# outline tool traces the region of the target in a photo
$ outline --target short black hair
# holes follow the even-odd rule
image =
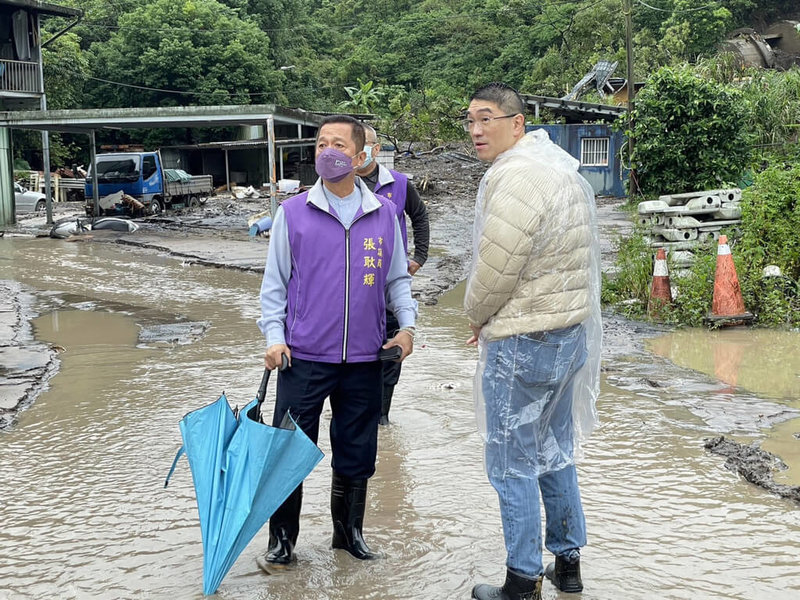
[[[495,103],[504,112],[508,114],[525,114],[525,105],[519,93],[513,88],[501,82],[492,82],[476,90],[469,100],[482,100]]]
[[[316,137],[319,138],[319,133],[324,125],[335,123],[341,123],[350,124],[352,129],[351,137],[356,146],[357,152],[361,152],[364,147],[366,138],[363,123],[357,119],[348,115],[338,114],[325,117],[319,126]]]

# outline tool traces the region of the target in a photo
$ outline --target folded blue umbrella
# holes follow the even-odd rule
[[[224,393],[212,404],[188,413],[179,423],[184,444],[177,455],[167,478],[166,486],[182,453],[186,452],[193,478],[199,514],[204,554],[203,590],[206,595],[213,594],[242,551],[277,509],[323,458],[323,453],[296,425],[288,414],[279,429],[260,423],[260,412],[270,371],[266,370],[257,397],[241,411],[232,410]]]

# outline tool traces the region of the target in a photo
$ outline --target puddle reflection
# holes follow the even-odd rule
[[[676,364],[709,374],[728,384],[732,389],[738,386],[763,396],[778,399],[786,399],[791,405],[800,407],[800,332],[739,328],[712,331],[701,329],[686,329],[648,340],[647,345],[649,350],[670,360]]]

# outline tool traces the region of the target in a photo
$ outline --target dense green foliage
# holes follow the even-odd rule
[[[648,302],[653,265],[652,253],[642,231],[636,230],[633,234],[620,237],[616,240],[616,248],[617,255],[616,270],[613,276],[604,280],[602,288],[602,300],[604,304],[616,305],[620,311],[631,316],[640,316],[644,314]]]
[[[615,77],[627,76],[625,6],[632,6],[635,81],[648,81],[637,100],[634,162],[646,194],[677,192],[735,182],[750,172],[755,184],[746,196],[742,239],[735,242],[734,252],[748,306],[765,323],[797,323],[799,190],[796,164],[800,98],[800,72],[742,71],[729,58],[715,56],[718,43],[737,26],[761,28],[779,18],[800,18],[796,0],[475,0],[470,3],[444,0],[60,0],[85,11],[81,22],[44,51],[45,83],[50,108],[75,108],[270,103],[324,111],[344,110],[377,115],[379,129],[397,140],[435,146],[446,140],[465,139],[457,121],[473,88],[500,79],[525,93],[563,97],[598,60],[618,61]],[[618,272],[604,285],[604,300],[641,316],[646,310],[653,254],[640,234],[620,240]],[[716,251],[712,246],[697,261],[691,273],[673,278],[680,291],[668,320],[699,325],[710,305]],[[150,147],[173,142],[202,141],[203,136],[231,136],[208,131],[166,129],[151,131],[104,132],[99,142],[134,141]],[[86,160],[85,139],[64,134],[51,136],[52,163],[58,166]],[[15,153],[36,168],[42,167],[37,133],[15,132]],[[764,282],[760,271],[768,264],[780,265],[787,277]],[[69,20],[46,18],[43,39],[67,26]],[[609,100],[590,90],[583,100],[604,102]]]
[[[262,94],[275,89],[281,77],[278,70],[264,68],[264,64],[272,64],[269,53],[270,39],[254,22],[240,19],[233,10],[214,0],[193,0],[189,2],[176,2],[172,0],[155,0],[119,17],[117,29],[107,41],[92,46],[92,71],[97,78],[117,81],[120,74],[126,73],[125,82],[135,82],[135,87],[99,82],[92,89],[92,101],[95,106],[155,106],[201,104],[248,104],[252,95]]]
[[[768,168],[755,177],[754,186],[744,192],[742,203],[743,234],[736,247],[736,253],[740,261],[740,277],[745,301],[751,310],[761,315],[761,321],[770,324],[781,324],[800,325],[800,290],[797,283],[800,278],[800,176],[800,167],[796,161],[790,165],[779,164]],[[763,268],[769,265],[778,266],[783,274],[781,278],[763,278]]]
[[[794,69],[787,72],[778,72],[766,70],[754,70],[749,73],[748,83],[742,87],[745,100],[749,108],[749,116],[747,124],[748,131],[752,133],[756,147],[761,151],[775,149],[782,150],[781,146],[788,141],[796,144],[798,128],[800,121],[800,69]]]
[[[637,97],[633,132],[636,142],[632,160],[637,171],[640,188],[644,194],[680,193],[688,191],[720,187],[729,181],[737,181],[749,161],[751,136],[744,125],[748,122],[749,110],[740,91],[732,87],[701,77],[690,66],[675,67],[663,67],[651,76],[647,85]]]
[[[363,0],[61,0],[86,12],[70,38],[46,51],[46,86],[51,106],[76,108],[235,103],[276,103],[316,110],[338,110],[355,102],[351,94],[370,85],[374,98],[356,109],[375,113],[397,138],[412,135],[432,145],[460,135],[449,121],[459,114],[472,88],[493,80],[502,80],[528,93],[562,96],[600,59],[618,60],[617,77],[626,74],[624,0],[478,0],[467,4],[453,0],[387,0],[377,3]],[[645,3],[632,1],[636,80],[640,81],[661,66],[680,64],[714,52],[715,44],[731,29],[784,16],[796,8],[790,0],[661,0]],[[50,18],[44,22],[51,33],[66,25],[65,20]],[[166,130],[160,134],[182,140],[192,136],[178,130]],[[142,132],[111,134],[121,138],[141,136]],[[586,99],[600,100],[596,93]]]

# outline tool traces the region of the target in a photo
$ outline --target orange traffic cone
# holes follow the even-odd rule
[[[663,307],[672,303],[672,296],[667,264],[665,250],[658,248],[655,261],[648,310],[648,314],[652,317],[657,317]]]
[[[711,313],[707,316],[707,320],[718,325],[732,325],[750,321],[754,318],[752,314],[746,311],[737,274],[726,235],[721,235],[719,239],[717,261]]]

